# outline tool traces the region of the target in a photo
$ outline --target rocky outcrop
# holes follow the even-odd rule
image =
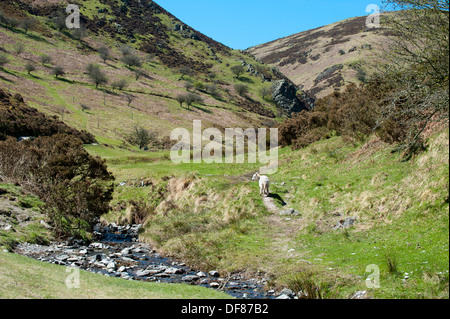
[[[293,113],[301,112],[301,111],[310,109],[310,106],[306,103],[300,100],[297,94],[297,88],[293,84],[286,80],[281,80],[274,83],[272,87],[272,97],[274,101],[278,107],[284,110],[290,115]]]

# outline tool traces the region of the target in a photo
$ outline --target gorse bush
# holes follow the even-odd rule
[[[81,236],[86,231],[91,231],[93,224],[98,222],[100,216],[108,212],[113,190],[113,176],[109,173],[103,160],[91,156],[83,149],[82,142],[74,136],[63,134],[59,134],[49,137],[39,137],[31,141],[18,142],[14,137],[0,143],[0,180],[20,185],[25,189],[38,196],[45,204],[45,211],[51,221],[56,235],[61,237],[70,236]]]
[[[38,196],[45,204],[45,210],[54,226],[55,234],[59,236],[80,235],[91,229],[92,224],[96,222],[99,216],[108,212],[113,190],[113,176],[109,173],[103,160],[91,156],[83,149],[83,143],[92,143],[96,141],[93,135],[84,131],[81,132],[52,117],[48,117],[34,109],[27,107],[19,93],[13,96],[0,90],[0,181],[20,185],[26,190]],[[19,142],[17,138],[24,136],[34,137],[34,139]]]
[[[60,133],[72,135],[80,139],[85,144],[96,143],[95,137],[90,133],[84,130],[80,131],[70,127],[63,122],[53,117],[49,117],[40,112],[36,109],[28,107],[24,102],[22,97],[18,94],[13,96],[0,89],[0,140],[5,140],[9,136],[15,137],[28,136],[36,137],[41,136],[51,136]]]

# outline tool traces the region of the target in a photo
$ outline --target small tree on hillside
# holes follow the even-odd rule
[[[111,59],[111,56],[109,50],[106,46],[103,46],[99,48],[98,51],[100,58],[106,63],[107,60]]]
[[[107,84],[108,83],[108,79],[106,75],[101,70],[99,66],[93,64],[89,64],[87,68],[88,74],[91,80],[95,85],[95,86],[97,89],[99,85]]]
[[[33,63],[29,62],[25,65],[25,69],[29,75],[30,74],[32,74],[30,73],[36,70],[36,69],[35,65]]]
[[[237,94],[239,94],[241,96],[245,96],[249,91],[249,89],[247,85],[241,84],[237,84],[233,86]]]
[[[3,54],[0,54],[0,68],[3,68],[5,64],[9,63],[9,59]]]
[[[27,32],[37,24],[37,21],[33,18],[26,18],[21,22],[21,26],[23,30],[24,30],[27,35],[29,33]]]
[[[45,54],[40,57],[40,61],[43,66],[45,66],[45,64],[47,64],[51,63],[52,59],[49,55]]]
[[[81,28],[77,28],[73,29],[72,34],[72,38],[81,42],[87,35],[87,32],[85,28],[83,27],[79,27]]]
[[[50,73],[56,77],[54,78],[59,78],[57,77],[61,76],[65,75],[65,73],[64,69],[60,66],[54,66],[51,70],[51,72]]]
[[[23,42],[19,42],[19,41],[14,44],[14,52],[18,55],[19,55],[25,51],[25,46]]]
[[[188,107],[189,110],[190,108],[190,106],[194,103],[199,103],[203,102],[203,99],[197,94],[192,93],[188,93],[185,97],[185,101]]]
[[[191,76],[192,74],[193,73],[191,68],[189,67],[182,67],[178,69],[178,71],[181,75],[180,79],[178,80],[183,80],[185,76]]]
[[[55,28],[59,31],[62,31],[66,26],[66,17],[60,13],[57,16],[52,19],[53,24]]]
[[[186,100],[186,95],[184,94],[179,94],[175,97],[176,100],[180,105],[181,108],[183,104]]]
[[[238,79],[245,71],[244,67],[241,65],[236,65],[230,68],[232,72],[235,76],[236,79]]]
[[[153,134],[149,131],[139,126],[135,126],[134,130],[132,134],[131,139],[134,144],[138,145],[140,149],[142,149],[146,147],[154,140],[155,140],[155,135]]]
[[[111,85],[113,90],[119,89],[121,91],[126,87],[127,83],[128,82],[124,79],[119,79],[121,80],[115,80]]]
[[[142,63],[140,59],[137,55],[131,54],[127,54],[122,57],[122,62],[126,64],[130,69],[134,67],[139,67],[143,64]]]

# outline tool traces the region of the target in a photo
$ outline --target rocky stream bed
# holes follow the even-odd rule
[[[211,289],[218,289],[236,298],[243,299],[290,299],[289,293],[276,293],[272,290],[264,291],[265,279],[251,278],[245,278],[238,274],[226,277],[222,277],[218,271],[204,272],[194,269],[181,262],[160,255],[148,245],[138,241],[138,232],[141,225],[118,226],[114,224],[106,226],[97,225],[94,232],[95,242],[88,245],[84,242],[75,240],[53,244],[46,246],[24,243],[16,247],[15,252],[41,261],[67,266],[74,267],[108,276],[119,277],[125,280],[135,280],[176,284],[180,283],[204,286]]]

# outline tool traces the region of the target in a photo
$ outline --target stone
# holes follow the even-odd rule
[[[151,271],[149,270],[140,270],[136,272],[136,276],[139,277],[143,277],[147,276],[151,274]]]
[[[68,255],[62,254],[64,255],[60,255],[54,258],[57,260],[60,261],[65,261],[70,258]]]
[[[228,288],[233,289],[239,289],[240,287],[239,283],[235,282],[229,282],[228,284]]]
[[[116,263],[113,261],[112,261],[108,263],[106,267],[108,269],[115,270],[116,268]]]
[[[287,295],[281,294],[283,295],[281,295],[275,299],[281,299],[279,300],[284,299],[282,300],[292,299]]]
[[[290,290],[292,289],[285,288],[279,293],[282,295],[286,295],[290,297],[291,298],[293,298],[295,295],[294,291]]]
[[[199,272],[196,274],[197,276],[203,278],[201,277],[206,277],[206,274],[205,273],[200,271],[201,272]]]
[[[307,105],[301,101],[297,96],[297,89],[294,84],[291,83],[286,80],[281,80],[274,83],[272,90],[272,97],[274,101],[278,107],[284,109],[289,114],[300,112],[308,109]]]
[[[220,273],[217,271],[213,271],[215,270],[209,272],[209,274],[210,276],[215,277],[220,277]]]
[[[341,229],[347,229],[353,226],[355,223],[357,219],[356,217],[348,217],[344,220],[340,220],[333,228],[334,230]]]
[[[165,273],[170,274],[183,274],[185,271],[182,269],[174,267],[170,267],[165,270]]]
[[[279,213],[280,216],[300,216],[301,214],[300,212],[294,209],[290,208],[285,210],[284,210]]]
[[[199,279],[199,277],[195,275],[186,275],[188,276],[184,276],[182,279],[182,281],[189,282],[195,281]]]
[[[368,295],[367,291],[359,291],[355,293],[351,298],[352,299],[368,299]]]
[[[220,286],[220,284],[216,282],[210,282],[209,285],[211,288],[219,288]]]

